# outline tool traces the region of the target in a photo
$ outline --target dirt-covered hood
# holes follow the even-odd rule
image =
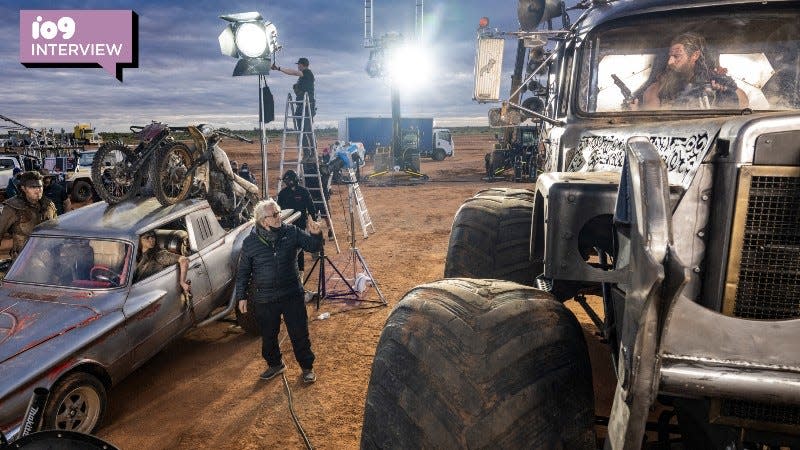
[[[37,294],[16,289],[4,289],[0,297],[0,364],[55,337],[87,325],[101,316],[98,312],[87,306],[64,303],[59,302],[57,296]]]
[[[584,171],[619,171],[624,163],[627,139],[636,136],[644,136],[648,137],[666,163],[671,184],[688,186],[696,171],[711,149],[722,127],[731,117],[719,118],[654,122],[593,128],[573,127],[565,133],[566,145],[569,149],[565,156],[564,163],[567,171],[577,172]]]

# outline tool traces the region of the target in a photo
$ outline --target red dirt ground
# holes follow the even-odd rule
[[[309,327],[316,360],[317,383],[306,386],[299,380],[300,372],[283,329],[281,346],[287,366],[285,376],[292,393],[294,409],[312,445],[319,449],[353,449],[359,446],[363,409],[373,356],[381,330],[393,306],[413,286],[442,278],[452,218],[462,201],[490,185],[482,181],[484,152],[494,144],[489,134],[455,134],[456,155],[439,163],[424,158],[421,170],[430,176],[430,182],[412,186],[381,187],[361,185],[376,232],[365,240],[357,228],[357,244],[387,300],[388,307],[346,310],[341,303],[323,301],[319,311],[309,305],[310,318],[326,311],[334,313],[328,320],[312,320]],[[305,448],[304,443],[292,420],[282,380],[263,381],[257,378],[266,366],[260,355],[260,339],[246,335],[231,323],[222,322],[191,331],[170,345],[110,391],[110,411],[98,435],[123,449],[185,449],[208,448],[220,449]],[[567,303],[583,322],[595,369],[595,379],[597,395],[598,414],[608,415],[613,379],[605,349],[600,343],[588,318],[574,302]],[[330,200],[334,224],[343,253],[337,256],[331,241],[326,246],[326,251],[347,276],[348,236],[346,221],[346,189],[340,185]],[[259,144],[242,144],[225,141],[223,145],[232,159],[249,163],[260,181]],[[270,191],[274,196],[280,139],[269,143]],[[502,181],[490,187],[532,187]],[[360,302],[347,308],[366,308],[377,304]],[[328,145],[333,139],[320,138],[320,145]],[[374,289],[369,290],[369,299],[377,299]]]

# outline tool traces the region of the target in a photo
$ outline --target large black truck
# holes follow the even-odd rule
[[[544,55],[521,83],[536,79],[545,87],[539,119],[543,171],[527,189],[487,189],[466,200],[454,216],[443,280],[415,287],[402,298],[387,320],[374,358],[363,423],[362,448],[534,448],[595,449],[681,448],[726,449],[800,448],[800,130],[800,11],[796,1],[621,0],[579,2],[587,10],[566,29],[547,35],[531,28],[529,18],[546,2],[520,2],[520,22],[529,25],[515,34],[530,55]],[[610,415],[596,418],[592,369],[583,330],[566,301],[582,304],[610,353],[616,379]],[[518,98],[505,101],[495,116],[514,124],[512,111],[524,107]],[[486,29],[479,31],[479,43],[499,37]]]

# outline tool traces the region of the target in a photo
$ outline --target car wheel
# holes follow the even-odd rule
[[[389,316],[377,346],[367,393],[360,448],[544,448],[595,449],[592,374],[585,339],[580,325],[572,313],[548,294],[535,289],[499,280],[448,279],[416,287],[404,296]]]
[[[530,190],[520,189],[497,188],[484,190],[464,202],[457,212],[452,227],[445,264],[444,276],[448,278],[461,277],[502,279],[531,286],[542,271],[541,264],[535,264],[530,261],[529,251],[534,193]]]
[[[73,188],[71,193],[72,201],[77,202],[87,202],[92,195],[92,187],[90,183],[84,180],[79,180],[74,183]]]
[[[432,158],[435,161],[441,161],[445,159],[446,155],[446,153],[444,149],[440,148],[437,148],[433,151]]]
[[[238,305],[238,301],[235,308],[235,312],[237,323],[245,332],[247,334],[253,336],[260,336],[261,334],[259,325],[255,316],[254,311],[252,296],[253,295],[248,295],[247,302],[247,312],[245,313],[241,312]],[[248,294],[250,294],[252,288],[248,290]]]
[[[69,375],[57,383],[51,391],[44,414],[43,420],[44,428],[71,431],[90,434],[98,427],[101,422],[107,406],[107,395],[105,387],[95,376],[84,372],[77,372]]]

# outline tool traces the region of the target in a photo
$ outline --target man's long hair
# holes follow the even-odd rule
[[[692,82],[696,85],[701,85],[708,82],[710,69],[714,66],[713,62],[709,60],[709,56],[706,47],[705,39],[700,35],[692,32],[686,32],[675,36],[670,43],[670,48],[677,44],[683,45],[686,54],[690,56],[699,51],[700,55],[694,66],[692,74],[684,74],[671,70],[667,66],[659,78],[660,82],[659,97],[662,101],[667,100],[675,100],[684,90],[688,83]]]

